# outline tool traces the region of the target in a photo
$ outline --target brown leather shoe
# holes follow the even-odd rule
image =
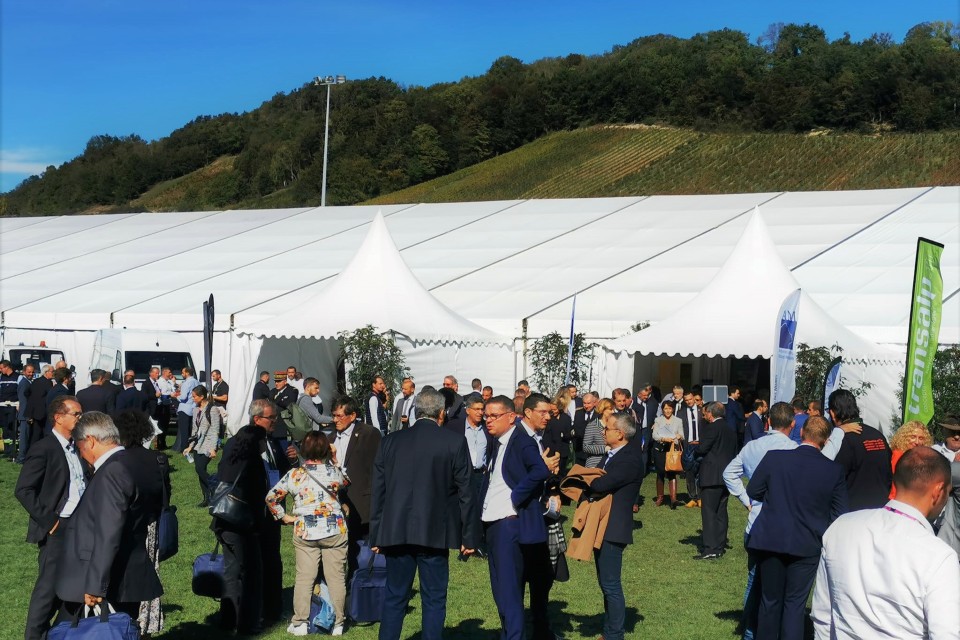
[[[688,508],[693,508],[698,506],[698,501],[692,499],[686,503],[685,507]]]

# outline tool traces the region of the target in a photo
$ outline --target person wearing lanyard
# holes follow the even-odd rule
[[[851,512],[837,519],[823,536],[823,549],[818,567],[811,614],[816,638],[825,640],[831,638],[846,639],[880,637],[896,637],[903,640],[957,638],[960,624],[960,572],[957,553],[945,542],[935,537],[931,523],[944,508],[951,490],[951,467],[942,454],[927,446],[918,446],[903,454],[893,474],[898,497],[879,508]]]

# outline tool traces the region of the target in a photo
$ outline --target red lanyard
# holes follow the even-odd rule
[[[921,522],[916,518],[895,508],[888,506],[884,506],[884,509],[888,511],[910,519],[914,521],[923,526]]]

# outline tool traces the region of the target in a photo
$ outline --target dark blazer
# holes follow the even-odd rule
[[[641,402],[638,397],[635,396],[631,405],[637,419],[638,427],[651,428],[656,417],[659,406],[651,394],[645,402]],[[646,424],[640,425],[643,414],[643,405],[646,405]]]
[[[222,458],[217,471],[219,481],[229,483],[236,481],[234,495],[249,504],[254,505],[255,515],[262,519],[267,519],[265,500],[268,489],[267,473],[261,455],[266,449],[269,439],[265,430],[255,425],[246,425],[227,441],[223,449]],[[237,531],[237,528],[215,517],[211,527],[216,531],[224,530]],[[284,452],[277,460],[278,466],[286,463],[286,456]],[[280,472],[281,476],[289,469],[289,464]],[[247,529],[241,533],[251,533]]]
[[[265,399],[269,399],[271,396],[271,390],[269,386],[265,383],[258,380],[254,387],[252,394],[252,400]]]
[[[90,385],[90,386],[77,392],[77,399],[81,406],[83,412],[97,411],[109,414],[113,413],[115,406],[116,396],[111,389],[109,389],[104,385]]]
[[[765,430],[765,417],[759,415],[755,412],[752,412],[746,422],[746,426],[744,432],[744,444],[750,441],[763,437]]]
[[[729,426],[739,433],[744,428],[745,420],[744,412],[742,406],[739,401],[733,399],[728,397],[726,404],[726,411],[725,418]]]
[[[624,446],[607,462],[606,455],[601,463],[605,474],[593,480],[590,486],[590,499],[612,494],[612,502],[604,540],[620,544],[633,544],[633,507],[643,478],[642,451],[639,439],[635,439]]]
[[[519,543],[524,544],[544,543],[547,538],[546,524],[543,516],[544,510],[541,500],[544,490],[544,483],[551,474],[542,459],[536,443],[533,438],[529,436],[521,425],[516,425],[507,445],[505,457],[502,466],[502,474],[507,485],[511,490],[511,500],[519,519]],[[499,441],[494,439],[495,444],[488,454],[488,469],[491,473],[495,464],[494,456],[498,455]],[[481,509],[489,487],[490,473],[486,473],[480,495]]]
[[[763,503],[762,509],[752,527],[747,548],[804,557],[818,556],[821,550],[823,534],[833,521],[848,510],[847,492],[843,467],[823,456],[817,448],[803,444],[798,449],[769,451],[761,460],[747,487],[747,495]]]
[[[587,456],[582,452],[583,442],[585,435],[585,430],[588,423],[596,413],[596,410],[590,412],[590,418],[588,419],[587,414],[583,407],[578,407],[574,414],[572,425],[574,448],[575,456],[578,461],[585,461]]]
[[[683,427],[684,438],[688,441],[692,441],[690,431],[688,407],[684,404],[677,409],[674,415],[680,417]],[[706,424],[702,411],[699,407],[695,407],[697,418],[698,429],[700,438],[703,438],[703,431]]]
[[[710,423],[705,423],[701,429],[701,439],[697,454],[700,459],[699,482],[701,486],[724,486],[724,481],[722,475],[725,468],[736,455],[737,447],[737,433],[729,427],[725,419],[719,418]]]
[[[56,579],[56,595],[66,602],[82,602],[84,594],[104,597],[113,602],[125,603],[140,602],[158,597],[164,592],[153,563],[146,551],[147,526],[158,519],[162,505],[163,480],[154,454],[153,464],[144,464],[143,456],[124,451],[114,454],[106,460],[90,481],[76,510],[69,520],[65,534],[62,567]]]
[[[149,417],[156,417],[159,400],[156,395],[156,391],[150,379],[148,377],[141,385],[140,390],[143,403],[142,407]]]
[[[461,545],[475,549],[480,541],[479,523],[472,516],[474,495],[470,485],[472,471],[466,439],[428,419],[419,419],[409,428],[391,433],[382,439],[374,464],[370,525],[370,546],[381,547],[415,545],[439,549],[459,549]]]
[[[549,448],[550,456],[559,452],[561,457],[560,462],[560,468],[562,472],[566,467],[569,456],[569,443],[571,439],[572,426],[572,422],[568,414],[563,412],[556,418],[551,418],[544,430],[542,443],[545,451]]]
[[[349,505],[351,512],[356,512],[359,516],[361,524],[366,524],[370,522],[372,484],[374,463],[380,444],[382,435],[379,430],[371,425],[361,422],[355,424],[350,443],[347,449],[346,459],[340,462],[347,468],[350,481],[341,494],[342,501]]]
[[[28,398],[26,417],[41,425],[45,422],[47,413],[47,396],[54,385],[54,382],[42,376],[40,376],[32,381]]]
[[[59,518],[59,514],[67,500],[70,472],[65,453],[57,437],[50,435],[30,446],[16,484],[15,495],[30,516],[26,542],[39,543],[45,540],[50,530]]]
[[[143,411],[144,401],[144,394],[134,386],[125,389],[118,394],[116,400],[115,413],[130,409],[139,411]]]
[[[459,420],[455,423],[445,422],[442,426],[443,428],[451,431],[461,436],[466,437],[466,420],[464,416],[463,421]],[[487,432],[485,424],[481,421],[481,427],[485,436],[486,442],[486,446],[485,448],[488,462],[489,461],[494,441],[494,438]]]

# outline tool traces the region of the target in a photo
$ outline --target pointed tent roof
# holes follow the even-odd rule
[[[402,334],[415,342],[448,342],[494,344],[511,344],[510,340],[460,316],[435,298],[415,277],[401,256],[387,228],[382,214],[378,211],[363,242],[350,262],[324,289],[295,308],[273,317],[244,325],[241,321],[236,328],[237,332],[266,337],[336,337],[339,332],[355,330],[369,324],[383,331],[392,331]]]
[[[770,358],[773,354],[776,319],[785,297],[801,287],[780,257],[759,211],[757,207],[732,253],[717,274],[703,290],[671,316],[652,326],[609,343],[604,347],[614,353],[650,355],[693,355]],[[835,320],[802,290],[798,312],[797,341],[814,347],[840,345],[847,356],[856,359],[894,359],[896,354],[855,334]],[[757,296],[741,299],[733,294],[738,291],[759,292]]]

